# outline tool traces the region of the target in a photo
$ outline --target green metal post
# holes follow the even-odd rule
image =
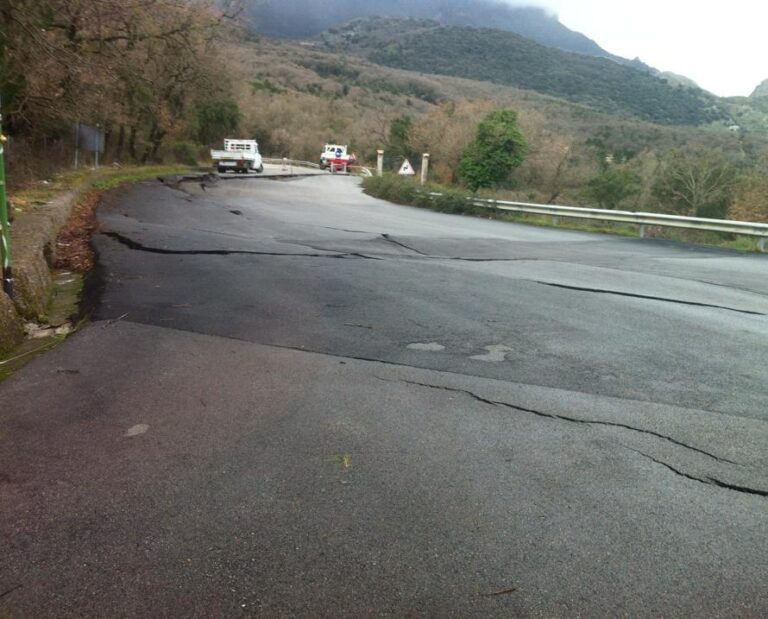
[[[2,261],[2,286],[3,290],[9,297],[13,298],[13,283],[11,259],[10,234],[6,189],[4,149],[6,138],[2,132],[2,114],[0,109],[0,232],[1,236],[0,243],[0,258]]]

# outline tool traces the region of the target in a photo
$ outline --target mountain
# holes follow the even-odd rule
[[[752,98],[763,97],[768,96],[768,79],[762,82],[758,85],[750,96]]]
[[[441,25],[435,21],[369,18],[354,20],[320,35],[319,44],[327,49],[362,55],[372,62],[391,67],[424,73],[447,75],[491,82],[531,90],[580,103],[605,111],[630,114],[639,118],[662,124],[699,125],[728,118],[717,97],[700,89],[671,85],[665,80],[606,59],[565,52],[538,44],[517,34],[496,30]]]
[[[356,0],[352,2],[320,2],[316,0],[246,0],[246,11],[255,32],[274,37],[305,37],[312,36],[354,18],[376,16],[410,18],[430,18],[447,25],[500,29],[518,34],[546,46],[591,56],[608,58],[644,71],[655,72],[638,59],[628,60],[609,53],[588,37],[563,25],[556,16],[539,7],[525,6],[513,6],[498,0],[391,0],[385,3],[378,0]]]
[[[674,86],[682,86],[688,88],[700,88],[698,84],[693,80],[685,76],[671,72],[666,71],[657,74],[657,76],[663,79],[666,79],[668,83]]]

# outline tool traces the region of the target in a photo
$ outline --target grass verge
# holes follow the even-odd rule
[[[122,184],[157,176],[178,174],[189,172],[189,166],[154,165],[152,166],[134,166],[104,167],[97,170],[86,168],[61,172],[48,179],[36,181],[9,193],[8,198],[10,212],[12,217],[19,215],[29,208],[47,203],[61,193],[82,187],[85,183],[89,183],[93,189],[104,190],[116,187]]]

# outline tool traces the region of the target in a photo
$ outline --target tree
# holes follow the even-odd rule
[[[735,184],[735,169],[720,153],[708,150],[696,153],[673,152],[664,163],[659,177],[654,186],[653,193],[664,208],[683,215],[705,217],[722,218],[726,215]]]
[[[417,156],[410,143],[411,142],[412,120],[409,115],[404,115],[391,120],[390,124],[388,145],[387,149],[390,155],[399,156],[405,158],[412,158]]]
[[[589,181],[586,192],[588,196],[597,202],[601,209],[614,209],[625,199],[637,194],[640,189],[640,179],[637,174],[627,168],[613,167],[607,167]]]
[[[126,146],[132,157],[144,160],[156,157],[166,136],[180,136],[194,119],[195,106],[230,90],[213,42],[223,39],[239,8],[236,0],[0,0],[0,84],[9,132],[16,136],[49,138],[69,134],[72,123],[78,121],[105,126],[108,143],[113,133],[117,133],[117,154]]]
[[[478,119],[494,109],[493,102],[487,101],[450,100],[439,104],[430,109],[428,113],[416,123],[410,133],[411,143],[418,152],[431,154],[430,165],[430,176],[439,182],[447,184],[459,182],[458,171],[462,153],[466,146],[475,136]]]
[[[735,220],[768,223],[768,176],[765,170],[758,169],[740,180],[734,194],[733,204],[729,210],[729,217]]]
[[[241,115],[237,103],[231,98],[207,101],[201,105],[197,113],[197,138],[200,143],[206,145],[213,145],[236,131],[240,122]]]
[[[459,166],[459,176],[472,191],[508,181],[514,169],[521,165],[527,150],[527,143],[517,124],[517,113],[510,109],[500,109],[489,113],[478,125],[476,137],[463,152]]]

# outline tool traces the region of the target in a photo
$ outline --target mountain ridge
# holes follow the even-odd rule
[[[332,29],[318,37],[318,43],[327,49],[360,55],[377,64],[411,71],[481,80],[536,91],[611,112],[627,112],[636,117],[664,124],[701,125],[720,120],[726,120],[728,115],[716,97],[700,89],[669,84],[666,80],[604,58],[597,58],[564,51],[542,45],[514,33],[497,30],[442,25],[432,20],[381,18],[361,18]]]
[[[311,37],[353,19],[366,17],[429,18],[445,25],[498,29],[518,34],[546,46],[589,56],[608,58],[614,61],[645,72],[656,73],[654,69],[637,58],[627,59],[608,52],[593,40],[582,33],[570,29],[561,23],[556,15],[540,7],[527,5],[515,6],[495,0],[392,0],[385,4],[372,0],[359,0],[352,4],[319,4],[314,0],[250,0],[246,5],[246,13],[251,19],[252,28],[256,33],[279,38],[300,38]]]

